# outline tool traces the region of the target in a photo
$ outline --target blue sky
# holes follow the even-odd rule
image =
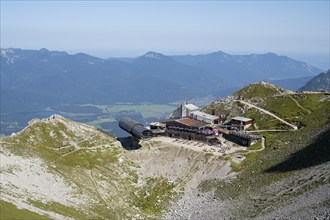
[[[5,1],[1,0],[1,48],[11,47],[29,49],[38,49],[43,48],[66,51],[70,53],[84,52],[100,57],[132,57],[141,55],[149,51],[155,51],[166,54],[193,54],[214,52],[220,50],[233,54],[244,54],[274,52],[283,55],[312,59],[319,62],[329,62],[329,25],[329,1]]]

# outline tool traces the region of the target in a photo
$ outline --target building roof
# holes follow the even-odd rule
[[[183,106],[192,111],[200,109],[198,107],[192,104],[186,104]]]
[[[139,139],[142,139],[147,138],[152,136],[152,132],[148,129],[138,122],[130,118],[126,117],[123,117],[119,122],[119,127],[121,128],[130,134]]]
[[[219,119],[219,118],[218,116],[210,115],[210,114],[199,111],[194,111],[192,114],[194,115],[203,117],[208,119],[213,120]]]
[[[149,124],[152,126],[164,126],[164,124],[160,122],[153,122]]]
[[[184,118],[176,120],[178,122],[184,124],[188,126],[200,127],[208,124],[201,121],[193,119],[187,117],[185,118]]]
[[[231,119],[234,120],[245,122],[251,121],[252,119],[239,116],[235,117]]]

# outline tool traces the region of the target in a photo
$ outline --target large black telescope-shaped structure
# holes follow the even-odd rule
[[[134,137],[138,139],[144,139],[151,138],[153,135],[152,131],[148,129],[138,122],[130,118],[126,117],[123,117],[119,122],[119,127],[124,130],[130,134]]]

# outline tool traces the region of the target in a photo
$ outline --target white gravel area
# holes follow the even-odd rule
[[[330,209],[329,205],[330,195],[330,183],[319,187],[301,195],[297,197],[291,201],[286,202],[283,206],[272,212],[262,216],[255,218],[256,220],[273,219],[279,220],[290,219],[299,219],[303,220],[305,219],[330,220]]]
[[[210,146],[205,143],[197,141],[191,141],[179,139],[171,138],[169,137],[160,136],[152,138],[153,141],[159,141],[179,147],[183,147],[189,149],[199,152],[206,152],[211,153],[218,156],[222,156],[225,154],[229,154],[248,149],[245,147],[235,146],[235,147],[228,141],[227,140],[228,144],[226,144],[220,148],[215,146]],[[224,153],[218,151],[223,148],[225,148],[225,149]]]
[[[53,202],[61,204],[65,206],[76,207],[84,202],[83,198],[79,198],[74,195],[75,190],[74,186],[65,182],[63,178],[52,173],[47,170],[47,166],[40,158],[25,158],[7,153],[5,151],[1,146],[0,151],[0,176],[1,198],[16,205],[17,207],[26,208],[32,210],[28,200],[33,200],[45,203]],[[59,216],[56,217],[56,213],[49,212],[48,214],[58,218]],[[45,212],[38,212],[42,209],[35,208],[35,211],[41,214]]]
[[[187,193],[175,203],[172,206],[169,212],[166,213],[163,217],[164,220],[172,220],[187,219],[196,220],[205,219],[209,220],[228,219],[230,215],[228,207],[230,203],[227,201],[220,201],[215,199],[213,192],[202,193],[195,189]]]

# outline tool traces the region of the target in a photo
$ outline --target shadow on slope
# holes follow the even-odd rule
[[[285,172],[303,169],[324,163],[330,161],[330,127],[326,131],[319,135],[315,142],[309,145],[303,149],[291,155],[291,157],[285,161],[268,169],[266,172]]]
[[[131,136],[127,136],[129,137],[121,137],[116,139],[121,143],[121,144],[124,149],[129,150],[136,150],[142,147],[139,143],[139,140],[137,140]]]

